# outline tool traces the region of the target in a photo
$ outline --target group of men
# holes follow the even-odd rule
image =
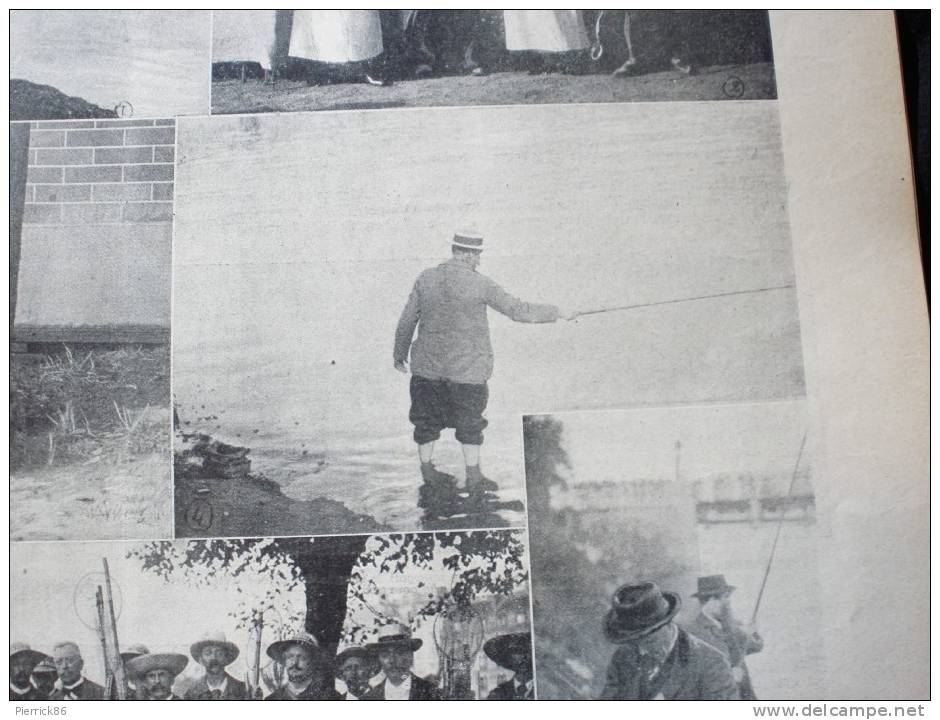
[[[179,653],[155,653],[137,644],[120,655],[126,680],[125,700],[444,700],[436,684],[413,673],[414,654],[422,645],[422,640],[414,637],[405,625],[392,625],[370,645],[346,647],[333,658],[310,633],[303,632],[270,644],[265,653],[277,664],[279,685],[265,697],[260,688],[252,689],[225,670],[238,658],[239,648],[221,633],[210,634],[191,646],[189,657]],[[46,700],[54,701],[118,699],[116,686],[107,689],[85,677],[83,659],[77,643],[63,642],[56,644],[50,657],[22,643],[10,644],[10,701]],[[530,633],[496,635],[484,644],[485,655],[511,673],[512,677],[492,690],[486,699],[503,700],[532,699],[534,695]],[[174,692],[174,683],[191,658],[204,669],[200,678],[180,695]],[[345,692],[336,691],[336,678],[342,681]]]
[[[596,11],[588,18],[584,10],[346,10],[240,11],[215,11],[213,62],[259,63],[271,81],[288,57],[320,64],[319,80],[327,81],[335,77],[388,86],[392,80],[429,77],[445,74],[485,75],[499,52],[494,46],[501,43],[503,53],[521,60],[530,73],[578,72],[603,52],[600,36],[602,22],[616,28],[624,47],[623,63],[612,73],[616,76],[628,75],[641,65],[634,53],[631,32],[631,17],[629,11]],[[673,68],[686,74],[693,70],[689,58],[690,16],[673,10],[658,42],[671,54]]]
[[[727,583],[723,575],[699,577],[697,592],[693,594],[700,606],[699,612],[691,623],[682,628],[675,620],[681,606],[680,594],[662,590],[653,582],[625,585],[615,591],[611,608],[604,619],[604,633],[608,640],[618,646],[609,663],[602,699],[631,700],[756,700],[745,660],[746,656],[763,650],[763,640],[753,627],[746,627],[732,616],[730,599],[735,587]]]

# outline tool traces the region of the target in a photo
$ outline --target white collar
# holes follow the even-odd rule
[[[386,677],[385,686],[385,699],[409,699],[412,682],[412,676],[410,672],[399,685],[395,685]]]
[[[298,686],[294,684],[288,680],[287,684],[284,686],[287,690],[290,695],[296,696],[301,694],[307,690],[313,683],[313,678],[312,678],[302,686]]]
[[[57,680],[56,683],[60,688],[67,691],[72,690],[82,684],[85,680],[84,676],[81,676],[77,681],[70,685],[65,685],[61,680]]]
[[[10,684],[10,688],[14,693],[22,695],[28,693],[33,687],[30,683],[24,690],[16,686],[11,682]]]
[[[209,690],[216,690],[224,692],[227,687],[228,681],[228,675],[224,673],[222,681],[219,685],[213,685],[210,681],[208,674],[205,678],[206,684]]]
[[[513,680],[514,687],[518,690],[519,688],[524,686],[527,692],[532,690],[533,686],[533,679],[529,680],[523,684],[518,677],[514,675]]]

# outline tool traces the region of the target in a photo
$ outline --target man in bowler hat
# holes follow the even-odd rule
[[[39,690],[31,681],[31,676],[35,669],[40,663],[49,659],[45,654],[31,649],[26,643],[16,642],[10,644],[10,662],[9,666],[10,684],[10,701],[47,700],[47,695]]]
[[[719,700],[737,699],[738,694],[729,663],[719,651],[679,627],[674,621],[681,604],[679,594],[660,590],[656,584],[647,582],[619,587],[614,595],[611,608],[604,620],[604,633],[609,641],[619,646],[610,660],[602,699],[637,700]]]
[[[483,416],[488,400],[488,382],[493,370],[493,356],[487,316],[488,309],[492,308],[518,322],[552,323],[566,316],[557,306],[527,303],[513,297],[492,280],[477,272],[484,246],[482,234],[469,231],[456,233],[451,242],[452,258],[421,273],[416,281],[398,322],[393,353],[394,368],[407,374],[410,349],[412,377],[410,383],[411,407],[409,417],[414,426],[414,439],[417,444],[423,481],[430,486],[449,485],[448,477],[436,471],[433,464],[434,445],[444,428],[455,427],[456,440],[461,443],[466,469],[466,487],[471,505],[484,504],[486,491],[496,491],[496,484],[483,476],[480,467],[480,448],[487,423]]]
[[[384,676],[383,680],[369,691],[362,699],[367,700],[442,700],[439,691],[429,682],[417,676],[411,671],[414,661],[414,654],[422,645],[424,641],[412,637],[410,629],[402,625],[393,626],[391,633],[379,637],[376,642],[366,647],[376,653]]]
[[[185,668],[188,663],[188,658],[184,655],[177,653],[149,653],[132,658],[126,665],[127,673],[134,678],[140,693],[140,699],[155,701],[183,699],[172,692],[172,685],[176,678]]]
[[[265,700],[339,700],[343,699],[333,686],[332,674],[327,672],[329,662],[315,637],[307,632],[301,632],[288,639],[274,642],[267,649],[268,656],[285,667],[287,679],[286,683],[265,698]]]
[[[236,679],[226,672],[225,668],[239,656],[239,648],[233,643],[228,641],[222,632],[208,634],[190,647],[191,657],[205,668],[205,676],[185,692],[184,699],[189,700],[242,700],[249,699],[249,694],[245,683]]]
[[[534,698],[533,670],[530,633],[512,633],[494,637],[486,641],[483,647],[484,652],[492,661],[514,673],[514,677],[498,685],[488,694],[486,700],[529,700]]]
[[[738,686],[740,698],[744,700],[757,700],[745,660],[747,655],[760,652],[763,648],[763,638],[752,628],[747,628],[733,616],[731,606],[731,594],[736,588],[726,582],[724,575],[700,576],[697,583],[697,592],[693,594],[700,604],[700,612],[689,626],[689,631],[720,651],[730,663],[733,676]]]

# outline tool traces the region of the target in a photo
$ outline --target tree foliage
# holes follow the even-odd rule
[[[324,605],[342,608],[340,627],[346,615],[346,601],[353,601],[353,611],[367,610],[374,621],[371,626],[348,628],[344,636],[350,642],[362,641],[381,626],[404,619],[374,608],[383,606],[383,596],[391,584],[400,584],[412,570],[436,570],[451,581],[443,593],[431,587],[425,595],[420,582],[415,584],[421,598],[412,615],[423,619],[438,614],[448,604],[466,605],[482,594],[510,595],[528,580],[523,536],[519,531],[496,530],[488,531],[401,534],[382,536],[354,536],[339,538],[302,538],[171,541],[149,541],[131,549],[127,555],[140,561],[142,569],[170,581],[177,578],[202,586],[234,581],[244,600],[230,613],[242,628],[256,626],[264,617],[268,628],[272,614],[296,625],[303,623],[290,599],[291,593],[305,592],[309,616],[315,598]],[[356,556],[348,571],[334,563],[312,563],[309,558],[319,552],[330,558],[332,553],[352,553]],[[306,626],[318,635],[338,639],[340,628],[312,628],[309,617]],[[240,579],[248,580],[242,589],[236,582]],[[326,592],[330,597],[313,598]]]

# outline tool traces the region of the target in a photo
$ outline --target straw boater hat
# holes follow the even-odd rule
[[[413,652],[419,649],[423,644],[423,640],[417,638],[413,638],[411,632],[410,628],[401,623],[397,623],[386,628],[387,634],[379,636],[376,642],[366,645],[367,649],[377,652],[385,648],[403,647],[409,649]]]
[[[41,660],[33,669],[31,673],[35,675],[40,674],[48,674],[57,675],[58,672],[52,660],[48,658]]]
[[[145,645],[139,644],[135,644],[130,646],[124,651],[120,653],[121,659],[126,663],[132,659],[139,656],[149,654],[149,650]]]
[[[377,659],[375,653],[366,648],[358,646],[351,646],[338,653],[335,659],[334,664],[335,671],[338,676],[346,659],[356,657],[360,658],[367,663],[371,665],[377,665]]]
[[[524,653],[528,658],[529,665],[531,662],[531,633],[512,633],[492,637],[483,644],[483,651],[492,661],[501,666],[509,669],[509,656],[514,653]]]
[[[481,233],[469,230],[457,231],[452,240],[452,247],[481,252],[484,250],[483,243],[484,239]]]
[[[213,646],[222,648],[226,653],[225,666],[230,664],[239,656],[239,649],[234,643],[227,641],[223,632],[213,632],[207,634],[200,640],[192,645],[190,649],[192,658],[200,663],[201,654],[206,647]]]
[[[609,641],[618,644],[625,643],[651,633],[669,623],[675,616],[681,605],[680,596],[676,593],[661,590],[655,583],[648,582],[639,584],[622,586],[614,593],[611,610],[607,614],[604,621],[604,633]]]
[[[15,642],[10,644],[10,664],[16,659],[25,659],[28,663],[34,667],[44,660],[52,659],[45,654],[35,650],[32,650],[28,644],[20,642]]]
[[[736,586],[730,585],[727,583],[723,574],[714,575],[699,577],[697,581],[697,592],[692,594],[692,596],[704,601],[714,597],[718,597],[735,590]]]
[[[177,653],[148,653],[131,659],[126,665],[126,669],[132,677],[139,678],[154,670],[161,669],[166,670],[175,677],[181,673],[188,663],[188,659],[185,655]]]
[[[308,649],[316,657],[323,657],[323,652],[318,642],[312,634],[305,632],[299,632],[292,637],[274,642],[269,645],[266,652],[269,657],[278,662],[282,662],[282,657],[288,648],[295,645],[299,645]]]

